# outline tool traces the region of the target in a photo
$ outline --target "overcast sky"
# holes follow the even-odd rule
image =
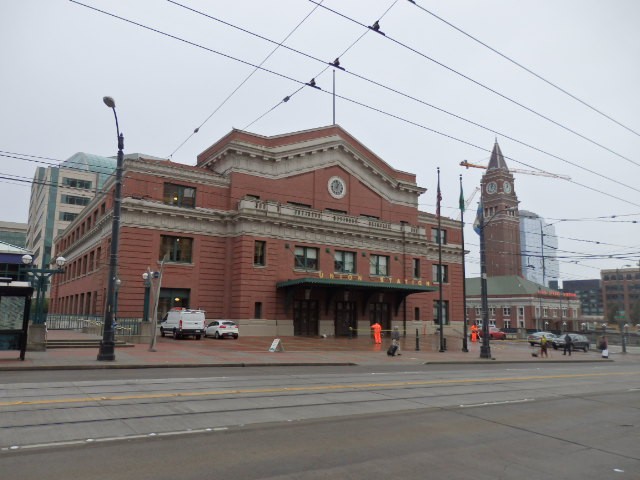
[[[0,0],[0,133],[1,221],[27,222],[30,182],[36,167],[64,160],[79,151],[108,156],[116,155],[115,120],[101,99],[106,95],[114,97],[127,153],[140,152],[194,165],[198,154],[235,127],[266,136],[333,124],[332,70],[310,56],[329,63],[337,57],[348,72],[336,71],[336,122],[397,170],[415,173],[419,185],[429,189],[420,200],[420,210],[435,212],[437,167],[441,167],[442,213],[456,219],[461,173],[466,198],[478,186],[483,170],[460,168],[462,159],[485,165],[496,137],[512,169],[542,170],[572,177],[570,181],[515,172],[515,188],[522,209],[533,211],[556,225],[562,279],[598,278],[600,268],[617,268],[640,261],[640,190],[640,3],[636,0],[458,0],[454,1],[404,0],[245,0],[181,0],[182,7],[164,0],[87,0],[83,3],[178,38],[170,37],[69,1],[55,0]],[[479,275],[478,238],[471,228],[479,194],[466,214],[467,276]],[[588,104],[588,107],[468,37],[465,32]],[[225,104],[221,104],[283,40],[287,38],[262,67]],[[187,9],[183,5],[241,28],[244,32]],[[378,20],[384,36],[364,27]],[[321,89],[299,88],[313,77]],[[28,156],[48,157],[44,164],[26,160]],[[460,117],[438,111],[426,103]]]

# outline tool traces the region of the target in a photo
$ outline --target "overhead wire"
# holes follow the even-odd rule
[[[169,156],[169,159],[196,134],[233,96],[260,68],[282,45],[316,10],[320,6],[316,5],[294,28],[262,61],[257,67],[253,69],[227,97],[214,109],[212,113],[205,118],[194,130]],[[183,8],[202,15],[206,15],[205,14],[197,10],[172,0],[166,0],[170,3]],[[325,0],[321,0],[320,3],[321,3]]]
[[[309,82],[304,82],[284,74],[268,69],[264,67],[260,67],[252,63],[199,44],[145,25],[140,23],[94,7],[82,3],[76,0],[68,0],[74,3],[98,12],[168,37],[204,50],[255,68],[299,84],[305,85]],[[473,147],[482,151],[489,152],[489,150],[464,140],[391,113],[385,111],[379,108],[371,106],[345,96],[333,93],[334,97],[339,98],[345,101],[406,123],[442,136],[466,145]],[[570,182],[592,191],[621,201],[636,206],[640,206],[640,204],[630,201],[609,193],[573,180],[567,180]],[[504,156],[515,162],[533,168],[537,168],[511,157]],[[317,87],[316,89],[326,94],[332,94]],[[326,8],[322,4],[321,7]]]
[[[640,193],[640,188],[609,177],[579,164],[547,151],[500,131],[469,119],[423,100],[414,96],[381,83],[340,66],[339,69],[349,75],[416,102],[467,123],[495,134],[543,154],[573,166]],[[281,47],[287,50],[326,65],[324,69],[312,78],[317,78],[333,65],[319,58],[294,48],[285,45],[269,38],[233,24],[212,15],[182,5],[172,0],[166,0],[214,21],[240,31],[269,43],[277,45],[276,49]],[[270,108],[243,128],[245,130],[263,118],[281,105],[291,100],[295,94],[308,85],[303,85],[294,92]],[[536,165],[516,162],[543,173],[552,174]],[[340,58],[371,29],[367,29],[348,49],[337,57]],[[382,19],[393,5],[379,18]],[[256,68],[252,74],[258,69]]]
[[[543,114],[504,94],[441,62],[398,40],[385,33],[382,37],[422,57],[486,90],[551,123],[581,138],[636,166],[640,167],[640,163],[629,158],[598,142]],[[370,28],[369,26],[336,10],[330,8],[325,5],[319,5],[317,0],[307,0],[310,2],[316,4],[325,9],[364,28]]]
[[[640,136],[640,133],[618,121],[614,118],[586,102],[570,92],[547,79],[510,57],[494,48],[443,18],[434,13],[428,9],[418,4],[413,0],[407,0],[421,10],[457,31],[477,43],[483,46],[509,62],[523,70],[547,84],[578,102],[607,119],[637,136]]]

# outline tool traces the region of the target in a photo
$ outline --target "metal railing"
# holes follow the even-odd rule
[[[99,315],[56,314],[48,314],[46,324],[48,330],[73,330],[80,331],[88,329],[95,329],[96,332],[102,332],[104,317]],[[134,335],[140,335],[140,325],[142,322],[142,318],[124,318],[118,317],[116,321],[117,324],[115,330],[117,335],[131,336]]]

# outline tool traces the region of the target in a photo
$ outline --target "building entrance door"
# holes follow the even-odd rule
[[[336,302],[335,323],[335,336],[356,336],[357,332],[356,303],[354,302],[338,301],[340,302]]]
[[[369,316],[370,324],[373,324],[377,321],[381,326],[384,331],[391,331],[391,326],[390,309],[388,303],[370,303],[369,310]]]
[[[294,303],[293,315],[294,313],[294,336],[317,336],[319,333],[319,317],[318,300],[296,300]]]

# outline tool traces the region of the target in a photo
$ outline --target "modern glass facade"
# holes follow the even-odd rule
[[[531,281],[549,287],[549,282],[559,280],[559,264],[556,254],[558,243],[554,226],[546,223],[542,217],[530,211],[520,210],[520,235],[523,277]]]

